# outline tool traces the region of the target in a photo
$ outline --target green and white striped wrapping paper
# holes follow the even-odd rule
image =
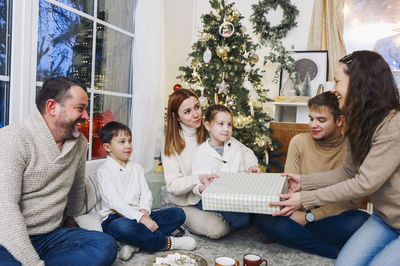
[[[257,173],[221,173],[220,176],[211,183],[202,194],[202,200],[203,210],[224,211],[251,213],[271,214],[281,208],[268,206],[270,202],[280,201],[278,194],[281,193],[286,193],[288,188],[287,178],[281,176],[281,174],[265,173],[255,174]]]

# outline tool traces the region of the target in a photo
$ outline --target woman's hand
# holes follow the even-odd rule
[[[282,206],[283,208],[279,211],[274,212],[272,215],[275,216],[288,216],[295,212],[295,211],[300,209],[302,207],[300,194],[301,193],[297,192],[295,193],[283,194],[279,194],[280,199],[286,199],[288,200],[277,202],[272,202],[268,205],[273,206]]]
[[[261,173],[261,169],[256,165],[249,167],[246,172],[247,173]]]
[[[206,174],[202,174],[198,176],[200,183],[207,186],[216,178],[218,178],[218,175],[212,174],[213,175]]]
[[[287,173],[283,173],[282,176],[284,176],[288,178],[288,182],[289,186],[288,193],[300,192],[301,186],[300,175],[293,174]]]

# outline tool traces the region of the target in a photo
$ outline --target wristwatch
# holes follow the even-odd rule
[[[314,214],[312,212],[308,211],[307,211],[305,217],[305,219],[308,223],[313,222],[314,222],[315,218]]]

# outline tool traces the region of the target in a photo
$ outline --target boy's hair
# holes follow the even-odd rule
[[[100,133],[99,134],[101,143],[103,144],[107,143],[111,143],[112,138],[118,136],[119,132],[123,132],[127,134],[131,137],[132,137],[132,133],[130,128],[124,124],[116,121],[113,121],[108,123],[100,129]]]
[[[338,101],[335,95],[329,91],[319,94],[312,98],[308,101],[308,106],[310,110],[313,109],[321,107],[327,107],[330,111],[333,116],[335,121],[336,121],[338,117],[342,114],[342,111],[340,110]]]
[[[212,122],[218,112],[224,112],[228,113],[233,117],[232,111],[227,107],[226,106],[217,104],[218,105],[213,105],[208,108],[205,115],[205,121],[209,122],[210,123]]]

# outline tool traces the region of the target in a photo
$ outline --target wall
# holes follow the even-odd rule
[[[207,0],[167,0],[165,6],[165,21],[166,43],[166,98],[172,91],[173,85],[180,82],[176,78],[180,73],[178,70],[179,66],[188,65],[188,54],[191,50],[191,44],[197,40],[197,33],[202,27],[202,23],[200,17],[203,14],[208,13],[212,10]],[[283,41],[286,49],[290,50],[293,44],[295,50],[305,50],[306,47],[314,0],[292,0],[292,3],[297,6],[299,13],[297,20],[297,27],[292,29]],[[278,95],[279,85],[272,82],[274,75],[276,65],[270,63],[263,67],[262,59],[268,52],[268,48],[264,48],[258,52],[260,58],[258,67],[266,71],[263,80],[264,88],[269,90],[268,96],[272,98]],[[258,3],[258,0],[235,1],[235,8],[245,17],[242,21],[248,32],[255,42],[259,41],[252,32],[252,26],[249,18],[252,13],[251,5]],[[279,7],[276,11],[269,11],[268,18],[272,25],[279,24],[282,17],[282,11]]]

